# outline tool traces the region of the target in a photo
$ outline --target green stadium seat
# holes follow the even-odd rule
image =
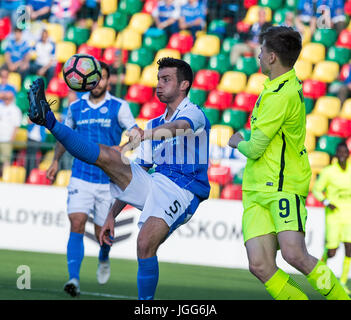
[[[337,146],[339,143],[343,141],[344,140],[340,137],[339,136],[323,135],[318,139],[315,151],[320,151],[328,153],[331,156],[335,155]]]
[[[119,2],[119,6],[118,11],[121,11],[126,13],[130,15],[134,15],[133,14],[138,12],[141,11],[141,10],[143,6],[143,2],[140,0],[120,0]]]
[[[209,108],[205,107],[207,108],[202,108],[202,109],[204,113],[208,119],[211,125],[211,126],[219,123],[220,119],[220,110],[215,108]]]
[[[283,3],[283,0],[259,0],[259,6],[269,7],[273,11],[278,9],[282,7]]]
[[[221,53],[217,55],[210,57],[208,67],[208,69],[218,71],[221,75],[230,69],[230,63],[229,56],[226,54]]]
[[[241,42],[240,38],[238,38],[228,37],[224,39],[221,48],[221,52],[229,54],[231,50],[232,47],[236,44]]]
[[[191,67],[194,73],[198,72],[199,70],[207,68],[206,67],[207,59],[205,56],[194,54],[190,52],[188,52],[183,56],[183,60],[188,63]]]
[[[191,88],[189,92],[189,99],[195,104],[201,107],[204,106],[207,96],[207,92],[204,90],[197,88]]]
[[[213,19],[209,24],[207,31],[208,34],[214,34],[218,36],[222,39],[224,38],[227,32],[227,28],[228,22],[223,20],[224,19]]]
[[[285,7],[288,9],[293,11],[297,8],[299,0],[286,0]]]
[[[273,24],[275,24],[279,25],[283,23],[285,19],[286,12],[289,11],[287,8],[280,8],[274,12],[273,19]]]
[[[259,68],[256,60],[254,57],[240,57],[236,63],[234,67],[234,71],[237,71],[245,73],[248,76],[257,72]]]
[[[328,86],[327,96],[337,96],[339,92],[340,88],[345,84],[341,81],[338,80],[334,81]]]
[[[90,30],[86,28],[83,28],[75,26],[70,26],[67,31],[65,36],[64,41],[69,41],[74,43],[78,46],[80,46],[82,44],[87,42],[90,36]]]
[[[113,28],[114,30],[119,31],[123,30],[128,24],[128,16],[125,12],[121,11],[117,11],[113,13],[106,16],[104,22],[104,26],[107,27]]]
[[[314,100],[311,98],[306,97],[304,98],[306,113],[306,115],[312,112],[312,111],[314,107]]]
[[[134,50],[130,53],[128,62],[131,63],[136,64],[143,68],[152,63],[154,58],[154,54],[153,53],[150,49],[143,47],[140,48],[135,50]]]
[[[326,60],[333,61],[337,62],[339,65],[343,65],[349,62],[350,56],[350,51],[348,48],[332,46],[328,50]]]
[[[336,42],[337,38],[337,33],[335,29],[319,28],[317,28],[312,37],[312,42],[320,43],[324,45],[326,47],[330,47]]]
[[[242,184],[243,178],[244,168],[242,168],[234,175],[233,180],[233,184],[239,185]]]
[[[36,75],[28,74],[24,79],[22,83],[22,90],[29,90],[30,86],[33,82],[35,80],[41,77],[44,81],[45,85],[46,88],[47,86],[47,81],[45,77],[43,77]]]
[[[233,109],[228,109],[224,110],[222,115],[221,124],[230,126],[236,131],[244,127],[246,123],[247,119],[247,114],[245,111]]]
[[[130,109],[134,118],[137,118],[140,112],[140,104],[139,104],[135,102],[128,102]]]
[[[155,28],[151,28],[147,31],[146,31],[143,37],[143,42],[142,46],[152,50],[157,51],[161,49],[166,47],[168,40],[167,35],[164,30],[162,30]]]

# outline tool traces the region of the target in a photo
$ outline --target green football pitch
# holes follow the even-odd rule
[[[20,251],[0,250],[0,300],[63,300],[67,299],[92,300],[137,300],[137,262],[132,260],[111,259],[111,276],[109,282],[104,285],[99,285],[96,279],[97,257],[85,257],[82,263],[80,279],[81,293],[80,298],[72,298],[63,291],[63,286],[67,279],[68,275],[65,255]],[[160,262],[160,272],[158,286],[155,297],[158,300],[272,300],[262,284],[247,270],[210,267]],[[306,279],[301,275],[293,275],[294,279],[299,283],[309,297],[314,300],[320,299],[319,295],[313,291]],[[24,285],[30,283],[30,288],[19,289],[17,284]],[[28,266],[25,271],[19,266]],[[27,282],[23,279],[27,275]]]

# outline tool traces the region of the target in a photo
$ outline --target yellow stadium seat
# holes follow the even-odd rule
[[[232,127],[225,125],[221,125],[217,124],[212,126],[210,134],[210,143],[218,146],[223,147],[227,146],[228,142],[234,131]]]
[[[146,125],[148,121],[147,119],[137,118],[135,120],[137,125],[139,125],[137,126],[144,130],[146,127]]]
[[[70,57],[76,53],[76,46],[73,42],[65,41],[61,41],[56,44],[56,57],[58,62],[61,63],[65,63]]]
[[[21,75],[18,73],[14,72],[10,72],[9,75],[8,79],[8,83],[14,86],[18,93],[21,89],[21,81],[22,83]]]
[[[0,66],[2,66],[5,62],[5,58],[3,54],[0,54]]]
[[[59,96],[51,93],[46,93],[46,98],[48,102],[56,101],[56,102],[51,104],[50,107],[53,112],[58,112],[58,111],[60,107],[60,100]]]
[[[351,98],[347,99],[346,99],[343,104],[342,107],[340,114],[340,117],[343,118],[350,120],[351,120]]]
[[[124,84],[128,86],[135,84],[139,82],[141,73],[141,69],[139,65],[135,64],[127,63],[126,66],[126,72],[124,80]]]
[[[322,81],[323,82],[330,83],[337,79],[337,78],[339,74],[339,66],[337,62],[333,61],[321,61],[316,64],[313,71],[312,78],[314,80]]]
[[[304,26],[304,30],[302,34],[302,44],[303,46],[308,43],[311,42],[312,34],[311,35],[311,30],[309,26]]]
[[[50,150],[46,152],[43,158],[43,161],[49,161],[51,162],[53,160],[54,156],[54,150]]]
[[[46,30],[47,29],[49,36],[52,40],[53,42],[57,43],[63,40],[64,34],[64,29],[62,25],[61,24],[53,23],[46,23],[45,26]]]
[[[117,9],[118,1],[116,0],[101,0],[100,3],[100,11],[102,15],[107,15],[113,13],[118,10]]]
[[[220,40],[217,36],[205,34],[206,35],[201,35],[196,38],[194,45],[191,51],[194,54],[202,55],[208,57],[216,55],[220,52]]]
[[[310,42],[305,44],[302,48],[299,58],[300,59],[311,62],[313,64],[315,64],[319,62],[324,61],[325,57],[325,48],[323,44]]]
[[[301,59],[298,59],[296,62],[294,67],[296,72],[297,77],[302,81],[303,81],[310,78],[312,74],[312,64],[310,61],[306,61]]]
[[[14,166],[10,165],[12,166],[4,166],[3,170],[2,181],[6,183],[23,183],[25,182],[26,170],[24,167],[18,166]]]
[[[158,82],[157,76],[158,72],[158,68],[157,66],[153,64],[154,65],[149,65],[144,68],[141,75],[139,83],[146,86],[152,87],[156,87]]]
[[[327,133],[328,131],[328,118],[325,116],[320,114],[316,114],[312,113],[313,114],[308,114],[306,117],[306,130],[310,132],[317,137],[319,137]]]
[[[251,25],[257,22],[258,22],[258,15],[260,8],[258,5],[254,5],[250,7],[249,8],[247,11],[244,19],[243,22]],[[266,12],[266,21],[269,22],[272,20],[272,10],[268,7],[264,7],[264,8]]]
[[[305,142],[304,144],[308,153],[314,151],[316,146],[316,138],[312,132],[308,131],[306,133]]]
[[[162,58],[167,57],[171,57],[177,59],[181,59],[181,55],[179,51],[175,49],[170,49],[165,48],[158,50],[158,51],[155,56],[153,63],[153,64],[157,64],[157,61]]]
[[[128,27],[142,34],[143,34],[147,31],[146,30],[150,28],[153,22],[153,19],[151,15],[146,13],[140,12],[133,14],[130,20]]]
[[[323,115],[330,119],[331,119],[339,115],[341,106],[341,103],[339,98],[331,96],[323,96],[319,98],[318,98],[315,104],[313,111],[313,113]]]
[[[330,157],[328,153],[319,151],[314,151],[310,153],[309,152],[308,157],[312,172],[318,174],[325,166],[329,165],[330,161]]]
[[[66,187],[69,183],[71,175],[71,170],[60,170],[57,174],[55,181],[53,184],[55,186]]]
[[[92,33],[87,43],[88,45],[100,48],[107,48],[113,46],[114,42],[115,42],[116,34],[115,30],[113,28],[105,27],[97,27]]]
[[[217,87],[218,90],[235,94],[244,91],[246,87],[247,78],[246,74],[241,72],[235,71],[228,71],[223,74],[223,75]]]
[[[245,91],[245,92],[254,94],[259,95],[262,91],[264,87],[263,85],[267,78],[268,77],[263,74],[259,73],[254,73],[249,77]]]
[[[52,161],[45,160],[41,162],[38,167],[41,170],[43,170],[47,171],[49,168],[52,162]]]
[[[13,148],[17,150],[25,147],[27,143],[28,132],[27,129],[23,128],[18,128],[16,132],[16,134],[13,146],[15,147]]]
[[[210,181],[209,184],[210,182],[210,188],[211,186],[209,198],[212,199],[219,199],[220,197],[220,185],[218,183]]]
[[[138,32],[132,29],[128,28],[125,29],[118,33],[115,44],[115,47],[120,49],[131,50],[139,49],[141,47],[142,43],[142,35]]]

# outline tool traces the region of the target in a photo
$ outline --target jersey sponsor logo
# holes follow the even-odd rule
[[[100,124],[102,128],[103,127],[111,127],[111,119],[101,118],[96,119],[92,118],[93,119],[84,119],[77,121],[77,125],[85,125]]]
[[[68,193],[70,196],[75,195],[73,194],[78,194],[79,193],[78,189],[72,189],[74,190],[69,190]]]

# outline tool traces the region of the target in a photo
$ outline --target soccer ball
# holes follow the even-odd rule
[[[89,91],[95,88],[99,82],[101,78],[102,70],[100,64],[96,58],[90,55],[86,54],[75,54],[69,58],[66,62],[63,67],[63,73],[64,79],[66,83],[72,90],[79,91]]]

